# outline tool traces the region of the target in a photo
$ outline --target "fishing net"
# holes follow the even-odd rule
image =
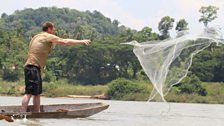
[[[208,47],[213,43],[216,43],[218,46],[221,42],[223,44],[224,42],[222,38],[222,33],[220,29],[212,28],[208,28],[201,31],[203,32],[191,33],[185,31],[179,32],[176,38],[159,41],[150,41],[139,43],[136,41],[132,41],[123,44],[128,44],[134,46],[133,52],[137,57],[144,71],[152,83],[154,88],[151,93],[149,100],[158,100],[158,95],[161,101],[165,101],[164,97],[168,92],[172,86],[178,84],[187,74],[190,67],[192,63],[192,58],[198,53],[204,49]]]

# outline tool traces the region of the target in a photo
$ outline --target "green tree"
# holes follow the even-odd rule
[[[224,72],[224,52],[223,53],[224,46],[217,47],[217,45],[214,49],[213,53],[212,51],[212,54],[209,48],[204,50],[198,54],[194,57],[192,65],[190,69],[196,76],[200,78],[201,81],[206,82],[223,82],[224,80],[223,76]]]
[[[207,27],[209,22],[210,22],[217,18],[217,10],[218,12],[219,8],[215,6],[208,6],[206,7],[202,6],[199,11],[201,14],[202,12],[201,19],[200,17],[199,22],[203,22],[205,27]]]
[[[175,30],[179,31],[188,30],[188,24],[185,19],[180,19],[177,23]]]
[[[113,20],[112,24],[113,23],[115,26],[119,27],[117,26],[121,23],[117,20]]]
[[[19,79],[19,73],[18,69],[12,69],[5,67],[4,66],[3,71],[2,79],[8,81],[15,82],[13,81],[18,81]]]
[[[152,32],[152,28],[146,27],[145,26],[142,30],[134,34],[134,39],[138,41],[138,42],[142,42],[146,41],[155,40],[159,37],[158,36],[157,34]]]
[[[125,42],[126,42],[134,40],[134,34],[137,33],[129,28],[127,28],[118,36]]]
[[[110,98],[118,100],[121,99],[127,95],[130,95],[136,93],[144,92],[145,90],[143,86],[136,83],[132,81],[124,79],[125,78],[119,78],[109,83],[109,88],[107,94]]]
[[[170,37],[169,30],[171,30],[173,28],[174,18],[168,17],[170,16],[166,16],[162,18],[160,22],[159,21],[158,29],[162,35],[161,37],[163,37],[160,39],[165,39]]]
[[[180,87],[178,87],[180,91],[180,93],[184,93],[191,94],[193,93],[198,94],[204,96],[208,95],[207,94],[207,93],[206,89],[201,86],[201,82],[199,78],[196,75],[192,74],[190,75],[185,78],[184,79],[180,84],[181,85],[177,85]]]

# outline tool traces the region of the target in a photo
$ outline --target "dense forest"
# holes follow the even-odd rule
[[[91,39],[92,42],[90,46],[86,47],[82,46],[57,46],[51,53],[48,60],[43,79],[48,82],[63,79],[67,80],[70,83],[78,83],[84,85],[88,85],[105,84],[118,78],[135,79],[147,79],[137,59],[132,51],[132,47],[130,46],[120,44],[120,43],[135,40],[140,42],[170,38],[169,31],[175,27],[175,31],[180,31],[190,29],[187,27],[188,23],[185,19],[181,19],[175,23],[175,19],[169,16],[162,17],[160,22],[158,22],[158,29],[160,33],[153,32],[149,25],[138,31],[119,24],[119,20],[112,20],[97,11],[92,12],[88,11],[82,12],[74,9],[51,7],[49,8],[43,7],[36,9],[25,9],[20,11],[16,11],[10,15],[3,13],[0,20],[0,77],[6,81],[17,81],[23,78],[23,66],[25,62],[27,54],[29,42],[33,35],[41,31],[41,24],[46,21],[50,21],[56,24],[57,31],[57,35],[63,38],[84,39]],[[190,69],[191,76],[196,77],[205,82],[224,82],[224,46],[215,46],[213,45],[195,56],[192,66]],[[204,8],[202,6],[201,10],[202,16],[198,21],[201,22],[207,27],[208,23],[212,21],[202,15],[207,12],[202,10],[207,8]],[[217,8],[213,7],[212,9],[217,11]],[[212,15],[215,15],[214,10]]]

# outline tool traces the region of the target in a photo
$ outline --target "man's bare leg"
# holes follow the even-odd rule
[[[25,94],[23,97],[22,102],[22,106],[20,111],[22,112],[26,112],[27,111],[27,107],[29,103],[30,99],[32,96],[32,94]]]
[[[33,98],[33,103],[34,107],[33,105],[33,111],[36,112],[40,112],[40,95],[34,95]]]

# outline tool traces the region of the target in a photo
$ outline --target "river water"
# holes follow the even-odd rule
[[[11,123],[7,122],[4,120],[0,120],[0,126],[224,126],[224,105],[212,104],[197,104],[175,103],[170,103],[148,102],[121,101],[101,100],[78,99],[68,98],[46,98],[42,97],[42,104],[67,103],[73,103],[102,102],[106,103],[111,106],[106,110],[97,114],[87,118],[69,119],[24,119],[16,120]],[[14,97],[0,96],[0,105],[16,105],[20,104],[22,97]]]

